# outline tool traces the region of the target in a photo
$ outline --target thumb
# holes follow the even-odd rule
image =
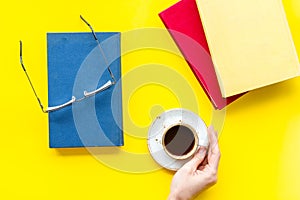
[[[204,159],[206,155],[207,148],[202,146],[200,146],[200,147],[194,155],[192,159],[183,166],[185,167],[189,167],[194,171],[196,171],[198,167]]]

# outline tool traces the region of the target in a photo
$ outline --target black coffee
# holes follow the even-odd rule
[[[165,133],[163,140],[163,142],[165,146],[167,151],[171,154],[177,156],[182,156],[188,154],[193,148],[195,144],[195,140],[193,132],[188,127],[181,125],[177,125],[172,127]]]

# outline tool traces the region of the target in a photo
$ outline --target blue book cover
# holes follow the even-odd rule
[[[96,33],[100,46],[98,44],[91,33],[47,33],[48,63],[48,107],[61,105],[72,100],[77,99],[73,103],[61,109],[49,112],[49,144],[51,148],[84,147],[113,146],[123,146],[122,117],[122,96],[121,73],[120,42],[120,33],[116,32],[101,32]],[[111,73],[113,74],[115,83],[106,89],[93,95],[89,94],[106,84],[112,79]]]

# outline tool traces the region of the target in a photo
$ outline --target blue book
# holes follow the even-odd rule
[[[95,40],[92,33],[47,33],[48,63],[48,106],[51,107],[64,104],[73,100],[76,101],[69,105],[54,111],[49,112],[49,142],[51,148],[84,147],[115,146],[123,146],[122,109],[122,91],[121,78],[120,43],[120,33],[116,32],[102,32],[96,34],[101,46]],[[112,73],[116,84],[111,84],[112,77]],[[97,89],[103,87],[103,91],[98,92]]]

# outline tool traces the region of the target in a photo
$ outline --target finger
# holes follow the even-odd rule
[[[207,148],[201,146],[194,155],[192,159],[183,166],[188,167],[192,169],[192,171],[196,171],[201,162],[203,161],[206,155]]]
[[[208,157],[208,161],[209,165],[211,165],[216,171],[218,168],[220,157],[220,152],[219,148],[218,143],[217,133],[211,125],[208,129],[208,134],[210,145],[209,144]]]

